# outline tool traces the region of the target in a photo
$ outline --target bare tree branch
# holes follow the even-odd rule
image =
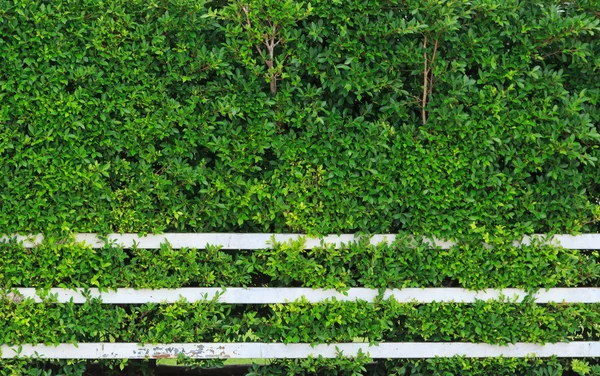
[[[424,35],[423,50],[424,48],[424,69],[423,73],[424,81],[423,85],[422,104],[421,115],[422,113],[422,124],[425,125],[427,120],[426,111],[427,98],[428,88],[428,68],[427,61],[428,63],[426,47],[427,49],[427,36]]]
[[[423,79],[423,92],[421,101],[421,108],[422,122],[424,126],[427,121],[427,115],[426,108],[428,101],[428,96],[432,95],[434,75],[434,70],[433,70],[438,47],[439,45],[439,40],[435,38],[431,59],[428,59],[427,46],[427,36],[423,35],[424,40],[423,45],[424,52],[423,53],[424,58]]]
[[[430,65],[429,72],[430,70],[429,87],[429,93],[430,97],[432,95],[433,83],[434,73],[433,69],[436,56],[436,54],[438,47],[438,39],[436,39],[434,43],[434,48],[431,61],[430,60]]]
[[[242,9],[246,17],[247,24],[248,26],[248,30],[250,30],[252,25],[251,21],[249,17],[249,6],[245,5],[241,5],[241,9]],[[256,47],[260,55],[263,60],[266,60],[264,56],[263,52],[259,44]]]

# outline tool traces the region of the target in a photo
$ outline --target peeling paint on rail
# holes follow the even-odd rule
[[[476,358],[499,357],[521,358],[534,355],[538,357],[549,357],[554,356],[567,358],[580,357],[600,357],[600,342],[576,342],[547,344],[543,345],[531,343],[517,343],[504,346],[479,343],[447,342],[442,343],[438,342],[425,343],[421,342],[390,342],[373,345],[366,343],[346,343],[310,345],[306,343],[294,344],[272,343],[199,343],[143,345],[132,343],[89,343],[49,345],[34,345],[26,344],[21,346],[21,353],[17,355],[17,348],[4,345],[0,346],[2,353],[0,358],[14,358],[20,356],[37,357],[44,359],[122,359],[175,358],[182,354],[195,359],[225,359],[229,358],[242,359],[254,358],[269,359],[279,359],[286,358],[293,359],[306,358],[310,356],[321,356],[325,358],[335,358],[341,352],[346,356],[356,356],[360,351],[374,358],[427,358],[461,356]]]

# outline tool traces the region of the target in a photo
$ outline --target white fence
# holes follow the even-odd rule
[[[304,235],[296,234],[266,234],[250,233],[246,234],[234,233],[166,233],[161,235],[154,235],[140,236],[136,234],[110,234],[106,236],[107,241],[129,248],[136,244],[138,248],[151,249],[160,248],[161,243],[167,242],[175,249],[187,247],[200,249],[210,245],[219,245],[226,250],[251,250],[269,248],[273,238],[278,242],[286,242]],[[600,249],[600,234],[564,235],[556,235],[549,237],[539,235],[524,236],[521,242],[515,244],[529,244],[532,239],[544,239],[548,242],[569,249]],[[344,234],[342,235],[331,235],[320,238],[312,238],[306,237],[306,249],[311,249],[320,246],[322,242],[329,244],[335,244],[337,249],[343,244],[361,239],[353,234]],[[82,233],[74,235],[77,242],[84,242],[95,248],[103,248],[106,243],[98,234]],[[19,235],[0,237],[0,241],[10,238],[15,238],[23,243],[25,247],[32,247],[41,243],[45,237],[39,234],[26,236]],[[378,234],[370,236],[370,244],[378,244],[382,242],[391,243],[396,240],[396,234]],[[423,238],[430,243],[443,249],[447,249],[454,245],[454,242],[437,239]]]
[[[110,304],[174,303],[183,299],[191,303],[213,298],[218,296],[218,302],[226,304],[281,304],[290,303],[303,297],[312,304],[334,298],[338,301],[350,301],[363,300],[371,302],[379,295],[378,289],[352,288],[344,292],[328,289],[292,288],[246,288],[230,287],[225,289],[219,288],[140,289],[121,288],[111,292],[100,293],[97,288],[88,288],[90,297],[101,298],[103,303]],[[403,289],[387,289],[382,296],[386,299],[392,297],[400,303],[421,303],[444,302],[473,303],[477,300],[497,299],[503,297],[520,301],[529,294],[521,289],[489,289],[481,291],[473,291],[460,288],[405,288]],[[547,290],[540,290],[533,294],[536,303],[560,302],[569,303],[600,303],[600,288],[552,288]],[[83,289],[70,289],[52,288],[49,293],[56,295],[58,303],[66,303],[72,299],[75,304],[83,304],[86,300]],[[18,288],[19,295],[12,295],[13,299],[32,298],[38,302],[42,301],[34,288]]]
[[[11,358],[19,356],[37,356],[41,358],[68,359],[176,358],[180,354],[199,359],[222,358],[303,358],[311,356],[335,357],[338,351],[348,356],[356,355],[360,351],[367,353],[373,358],[420,358],[443,357],[458,355],[469,357],[526,357],[534,354],[539,357],[600,357],[600,342],[572,342],[540,345],[529,343],[519,343],[507,346],[500,346],[477,343],[382,343],[372,346],[367,343],[343,343],[324,345],[268,343],[197,343],[144,345],[133,343],[98,343],[60,344],[56,346],[38,345],[0,346],[1,358]],[[91,297],[100,297],[105,304],[173,303],[183,298],[190,302],[213,298],[218,295],[219,302],[231,304],[257,304],[288,303],[303,297],[312,303],[334,298],[339,301],[372,300],[380,293],[376,289],[353,288],[343,292],[327,289],[289,288],[237,288],[190,288],[149,290],[119,289],[115,291],[100,293],[97,288],[88,290]],[[270,247],[272,236],[278,243],[298,238],[298,234],[170,234],[141,237],[135,234],[111,234],[106,239],[126,247],[136,245],[140,248],[159,248],[161,243],[168,241],[173,248],[205,248],[207,244],[221,245],[223,249],[239,249],[250,250]],[[384,292],[384,297],[393,297],[400,302],[418,302],[422,303],[441,302],[473,303],[477,300],[497,299],[502,296],[522,300],[528,293],[518,289],[471,291],[459,288],[407,288],[403,289],[389,289]],[[588,288],[554,288],[537,291],[533,297],[536,303],[562,302],[569,303],[600,303],[600,287]],[[600,249],[600,234],[556,235],[545,240],[570,249]],[[81,305],[86,300],[81,289],[65,289],[53,288],[49,293],[56,294],[59,302],[73,301]],[[321,239],[307,239],[305,248],[313,248],[325,243],[334,243],[339,248],[341,244],[358,240],[352,235],[326,236]],[[105,242],[95,234],[77,234],[76,240],[87,243],[95,248],[103,247]],[[11,296],[17,301],[26,297],[41,301],[34,288],[18,288],[18,293]],[[41,235],[16,238],[27,247],[32,247],[44,240]],[[395,241],[395,235],[373,235],[370,240],[371,244]],[[434,239],[429,243],[445,249],[454,244],[450,242]],[[524,237],[521,243],[528,244],[532,238],[544,238],[541,234],[530,237]]]
[[[386,358],[390,359],[409,358],[424,358],[462,356],[473,358],[492,357],[524,357],[534,354],[538,357],[600,357],[600,342],[579,342],[548,344],[542,345],[527,343],[521,343],[505,346],[471,343],[455,343],[383,343],[371,346],[366,343],[347,343],[326,345],[266,343],[201,343],[141,345],[136,343],[81,343],[76,346],[71,344],[61,344],[57,347],[41,345],[23,345],[18,356],[34,356],[43,354],[42,358],[61,359],[116,359],[175,358],[182,354],[194,359],[258,359],[283,358],[294,359],[312,356],[321,356],[325,358],[335,358],[339,352],[347,356],[356,356],[361,350],[363,354],[369,354],[371,358]],[[11,358],[17,355],[17,350],[2,346],[2,358]]]

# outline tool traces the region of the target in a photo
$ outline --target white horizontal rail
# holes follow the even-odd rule
[[[308,302],[314,303],[334,298],[339,301],[350,301],[363,300],[372,302],[379,294],[377,289],[359,288],[351,288],[345,294],[331,289],[289,288],[225,288],[194,288],[160,289],[153,290],[143,289],[138,290],[126,288],[118,289],[114,291],[100,293],[97,288],[89,289],[90,296],[101,298],[104,303],[113,304],[175,303],[183,298],[189,302],[195,302],[214,298],[217,294],[222,294],[219,298],[219,303],[234,304],[266,304],[289,303],[305,297]],[[477,300],[497,299],[503,296],[520,300],[528,295],[525,291],[518,289],[489,289],[481,291],[472,291],[460,288],[405,288],[403,289],[387,289],[384,294],[384,298],[392,297],[399,302],[414,302],[421,303],[442,302],[473,303]],[[533,296],[537,303],[561,302],[570,303],[600,303],[600,288],[553,288],[546,290],[540,290]],[[71,290],[60,288],[52,288],[49,293],[57,295],[58,302],[69,302],[72,298],[74,303],[80,304],[86,301],[82,289]],[[18,288],[19,295],[11,295],[16,302],[23,298],[34,298],[38,303],[42,301],[34,288]]]
[[[600,342],[578,342],[547,344],[518,343],[506,346],[493,345],[477,343],[434,343],[382,343],[372,346],[366,343],[344,343],[325,345],[266,343],[199,343],[142,345],[134,343],[80,343],[76,346],[71,344],[47,345],[22,345],[19,354],[17,347],[4,345],[0,347],[4,359],[22,356],[58,359],[133,359],[156,358],[175,358],[182,354],[195,359],[234,358],[242,359],[253,358],[267,359],[272,358],[306,358],[310,356],[321,356],[325,358],[334,358],[340,350],[344,356],[355,356],[361,351],[373,358],[425,358],[463,356],[472,358],[495,357],[504,357],[519,358],[534,355],[538,357],[548,357],[553,356],[569,358],[574,357],[600,357]]]
[[[268,234],[254,233],[250,234],[230,233],[165,233],[167,234],[140,236],[136,234],[111,234],[107,236],[108,240],[124,247],[132,247],[135,243],[140,248],[153,249],[160,248],[160,244],[168,241],[174,249],[185,248],[204,248],[208,245],[220,245],[224,249],[232,249],[249,250],[270,248],[272,235],[277,242],[285,242],[305,235],[299,234]],[[551,243],[570,249],[600,249],[600,234],[582,234],[580,235],[556,235],[551,239]],[[341,235],[329,235],[322,238],[306,238],[306,249],[311,249],[320,246],[322,242],[335,245],[337,249],[342,245],[358,240],[354,234],[345,234]],[[0,241],[15,238],[23,243],[25,247],[32,247],[40,244],[43,240],[43,234],[25,236],[17,235],[0,237]],[[75,235],[75,239],[80,242],[84,242],[95,248],[101,248],[106,244],[97,234],[81,233]],[[370,244],[378,244],[383,242],[392,243],[396,238],[396,234],[371,235]],[[448,249],[456,243],[435,239],[433,241],[425,240],[443,249]],[[524,236],[521,244],[529,244],[533,238],[543,239],[543,235]]]
[[[108,240],[129,249],[137,243],[138,248],[151,249],[159,248],[162,243],[168,242],[175,249],[184,248],[204,248],[208,245],[219,245],[223,249],[250,250],[270,248],[273,237],[278,242],[287,242],[306,235],[296,234],[251,233],[246,234],[236,233],[168,233],[160,235],[151,235],[143,236],[127,233],[129,234],[111,234],[107,236]],[[359,240],[354,234],[345,234],[343,235],[331,235],[320,238],[306,238],[305,248],[310,249],[320,246],[322,241],[327,244],[335,244],[336,248],[340,248],[342,244],[345,244]],[[81,233],[75,235],[76,241],[86,243],[95,248],[103,248],[106,243],[95,234]],[[23,242],[24,246],[29,248],[41,244],[44,238],[42,234],[32,236],[12,236]],[[389,235],[375,235],[371,237],[371,244],[378,244],[382,242],[392,243],[397,235]],[[452,246],[453,242],[435,241],[436,245],[446,248]],[[5,236],[0,240],[10,238]]]

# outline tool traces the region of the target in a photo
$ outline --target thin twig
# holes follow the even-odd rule
[[[425,110],[427,101],[428,85],[428,81],[427,50],[426,51],[427,45],[427,36],[424,36],[423,48],[424,50],[424,70],[423,74],[424,78],[423,90],[422,101],[422,122],[424,126],[426,123],[426,112]]]
[[[438,39],[436,39],[434,44],[434,48],[431,61],[430,62],[429,73],[430,71],[429,88],[429,93],[430,97],[432,95],[433,83],[434,73],[433,69],[436,56],[436,54],[438,47]]]
[[[249,16],[249,8],[246,4],[246,6],[241,6],[241,8],[245,14],[248,27],[249,32],[250,31],[252,25]],[[263,60],[266,60],[263,54],[263,52],[260,46],[258,44],[256,47],[260,55]]]
[[[263,37],[264,47],[266,48],[268,53],[268,57],[264,54],[260,44],[255,47],[269,70],[273,70],[275,61],[274,57],[275,51],[275,47],[282,41],[279,39],[277,39],[277,24],[268,19],[267,21],[268,25],[272,27],[272,35],[264,34]],[[275,94],[277,90],[277,73],[270,72],[271,76],[270,87],[272,93]],[[249,6],[244,5],[240,7],[244,11],[246,18],[246,22],[250,31],[252,25],[250,20],[249,13]]]

